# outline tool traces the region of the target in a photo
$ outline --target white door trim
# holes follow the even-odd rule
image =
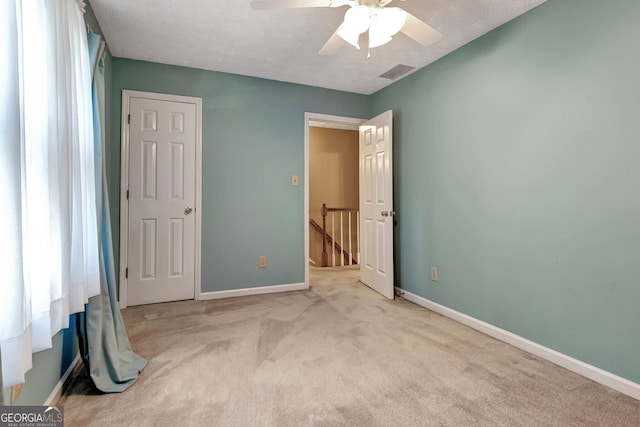
[[[195,104],[196,110],[196,129],[195,154],[196,158],[195,171],[195,231],[194,293],[196,301],[200,299],[201,291],[201,220],[202,168],[202,98],[138,91],[122,90],[121,140],[121,164],[120,211],[120,244],[119,295],[120,309],[127,308],[127,286],[126,269],[128,257],[128,206],[127,193],[129,186],[129,128],[128,123],[130,98],[142,98],[154,100]]]
[[[322,122],[323,126],[331,128],[342,129],[353,126],[356,131],[358,126],[366,121],[365,119],[330,115],[317,113],[305,112],[305,120],[304,157],[304,243],[305,253],[304,257],[305,269],[305,280],[304,278],[305,289],[309,288],[310,277],[309,260],[310,251],[309,250],[309,157],[309,130],[311,122]]]

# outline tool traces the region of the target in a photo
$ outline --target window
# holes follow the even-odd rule
[[[96,185],[91,98],[91,82],[86,33],[83,15],[83,3],[75,0],[7,0],[0,2],[0,126],[3,138],[0,150],[0,199],[5,205],[0,211],[0,222],[3,226],[0,248],[3,276],[0,301],[0,342],[3,387],[24,382],[24,373],[31,368],[31,353],[51,347],[51,337],[68,324],[70,314],[83,310],[88,298],[100,292],[96,206]]]

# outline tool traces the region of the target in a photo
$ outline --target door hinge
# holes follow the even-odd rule
[[[128,266],[125,270],[125,278],[128,278]]]
[[[126,195],[126,200],[129,200],[129,190],[127,190]]]
[[[128,115],[128,123],[129,125],[131,120],[131,116],[129,113]]]

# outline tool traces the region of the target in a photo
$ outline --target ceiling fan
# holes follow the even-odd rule
[[[252,8],[257,10],[320,7],[332,7],[351,6],[346,12],[342,23],[319,51],[319,55],[329,55],[337,52],[346,42],[360,50],[359,40],[361,35],[368,31],[368,49],[374,48],[389,42],[396,33],[401,32],[424,46],[430,45],[441,38],[442,34],[422,21],[399,7],[385,7],[393,0],[254,0],[250,3]]]

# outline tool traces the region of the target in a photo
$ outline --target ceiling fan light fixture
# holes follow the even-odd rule
[[[392,40],[392,37],[385,32],[383,28],[378,25],[373,24],[373,19],[372,24],[369,29],[369,48],[373,48],[381,46],[387,43]]]
[[[390,8],[383,8],[378,10],[376,14],[377,19],[380,24],[384,27],[386,33],[390,36],[397,34],[403,27],[406,21],[406,13],[403,9],[395,7]]]
[[[359,40],[361,33],[353,30],[353,28],[345,25],[344,27],[337,31],[337,35],[353,46],[359,49]]]
[[[407,36],[423,46],[428,46],[438,41],[444,36],[435,29],[403,9],[398,7],[385,7],[393,0],[251,0],[251,7],[256,10],[350,6],[345,14],[342,24],[334,31],[318,53],[322,55],[330,55],[336,53],[346,42],[359,49],[359,38],[364,32],[369,31],[369,48],[377,47],[388,43],[397,32],[401,31]]]
[[[345,14],[344,21],[346,25],[353,28],[353,31],[357,31],[361,33],[365,32],[369,26],[370,18],[370,9],[366,6],[362,5],[350,8]]]
[[[369,31],[369,48],[374,48],[386,44],[392,40],[392,36],[398,33],[404,25],[406,20],[406,13],[401,8],[384,8],[376,11],[376,13],[371,15]]]
[[[360,35],[369,29],[370,12],[368,7],[360,5],[361,6],[352,7],[345,13],[344,22],[340,29],[336,33],[347,42],[355,47],[359,47],[358,43]]]

